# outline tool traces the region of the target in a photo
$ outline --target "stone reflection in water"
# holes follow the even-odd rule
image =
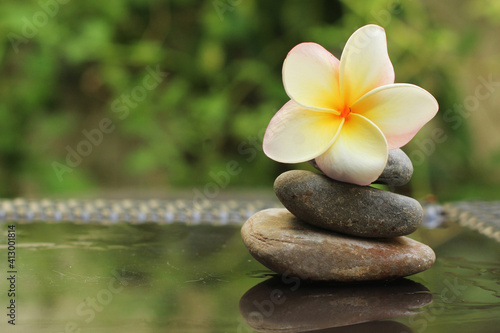
[[[242,297],[239,304],[240,312],[250,326],[257,331],[265,332],[269,331],[278,332],[304,332],[321,329],[325,332],[344,332],[341,328],[350,329],[360,329],[360,333],[366,330],[372,332],[412,332],[409,328],[399,323],[380,320],[412,315],[419,313],[416,309],[432,303],[433,298],[429,290],[422,285],[407,279],[401,279],[386,283],[358,285],[306,284],[296,279],[283,276],[269,279],[255,286],[246,292]]]
[[[413,331],[405,325],[401,323],[393,321],[372,321],[364,323],[351,325],[340,327],[336,327],[330,328],[311,331],[305,331],[305,332],[318,333],[379,333],[412,333]],[[298,331],[291,331],[294,332],[304,332],[300,330]]]

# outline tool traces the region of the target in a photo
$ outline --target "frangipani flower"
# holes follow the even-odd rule
[[[297,163],[315,159],[318,166],[328,177],[341,181],[362,185],[368,185],[377,179],[382,172],[387,162],[388,150],[398,148],[409,142],[423,125],[433,118],[438,110],[438,103],[430,93],[414,84],[394,84],[394,70],[388,55],[386,38],[384,29],[375,25],[367,25],[357,30],[349,39],[339,60],[320,45],[313,43],[301,43],[290,51],[283,64],[283,82],[286,91],[291,100],[282,107],[271,120],[265,133],[263,145],[265,154],[272,159],[284,163]]]

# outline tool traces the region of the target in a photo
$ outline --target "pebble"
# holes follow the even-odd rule
[[[363,239],[326,231],[302,222],[285,209],[279,208],[274,208],[261,211],[253,215],[243,226],[241,232],[243,241],[252,256],[265,266],[277,273],[296,277],[305,280],[353,282],[393,279],[410,275],[423,271],[431,267],[435,260],[435,255],[430,247],[406,237],[400,237],[381,239]]]
[[[390,186],[401,186],[407,184],[410,180],[413,174],[413,166],[411,161],[407,155],[400,149],[389,150],[388,156],[388,160],[385,168],[382,173],[379,177],[374,183],[387,185]],[[308,162],[318,170],[321,171],[314,159]]]
[[[403,316],[413,316],[420,313],[417,309],[432,303],[433,297],[429,290],[423,285],[407,279],[399,279],[390,283],[360,284],[355,285],[307,284],[297,279],[282,276],[269,279],[253,287],[244,294],[240,300],[239,305],[240,312],[250,326],[257,331],[276,332],[295,332],[312,331],[336,327],[345,327],[345,332],[411,332],[409,328],[397,322],[387,321],[387,319]]]
[[[338,232],[361,237],[396,237],[410,234],[416,230],[423,221],[423,210],[419,202],[412,198],[367,186],[362,186],[336,181],[324,175],[304,170],[293,170],[281,174],[274,183],[274,189],[277,196],[282,203],[289,211],[302,220],[316,226]]]

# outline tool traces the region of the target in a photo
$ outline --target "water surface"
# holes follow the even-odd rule
[[[0,326],[2,332],[246,332],[270,330],[293,332],[317,330],[321,332],[499,332],[500,325],[500,244],[475,232],[455,226],[445,229],[421,230],[411,236],[428,244],[435,250],[438,258],[432,269],[402,280],[368,285],[314,285],[275,277],[268,281],[272,274],[250,256],[241,241],[238,226],[187,225],[179,223],[160,225],[149,223],[138,225],[120,224],[107,226],[91,224],[40,223],[16,224],[16,327],[7,324],[8,289],[9,289],[7,256],[0,265],[0,280],[2,319]],[[7,225],[3,223],[0,242],[3,254],[7,252]]]

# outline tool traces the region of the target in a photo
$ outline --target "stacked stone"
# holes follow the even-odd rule
[[[253,257],[270,269],[280,274],[298,277],[305,280],[355,282],[393,279],[414,274],[430,268],[436,259],[431,247],[406,237],[417,229],[423,220],[423,210],[418,201],[405,196],[367,186],[362,186],[336,181],[324,175],[309,171],[293,170],[281,174],[276,180],[274,186],[275,193],[286,209],[278,208],[263,210],[252,216],[243,226],[241,231],[243,240]],[[387,164],[382,174],[376,182],[392,186],[400,186],[406,184],[412,176],[413,168],[410,160],[401,149],[390,150]]]

